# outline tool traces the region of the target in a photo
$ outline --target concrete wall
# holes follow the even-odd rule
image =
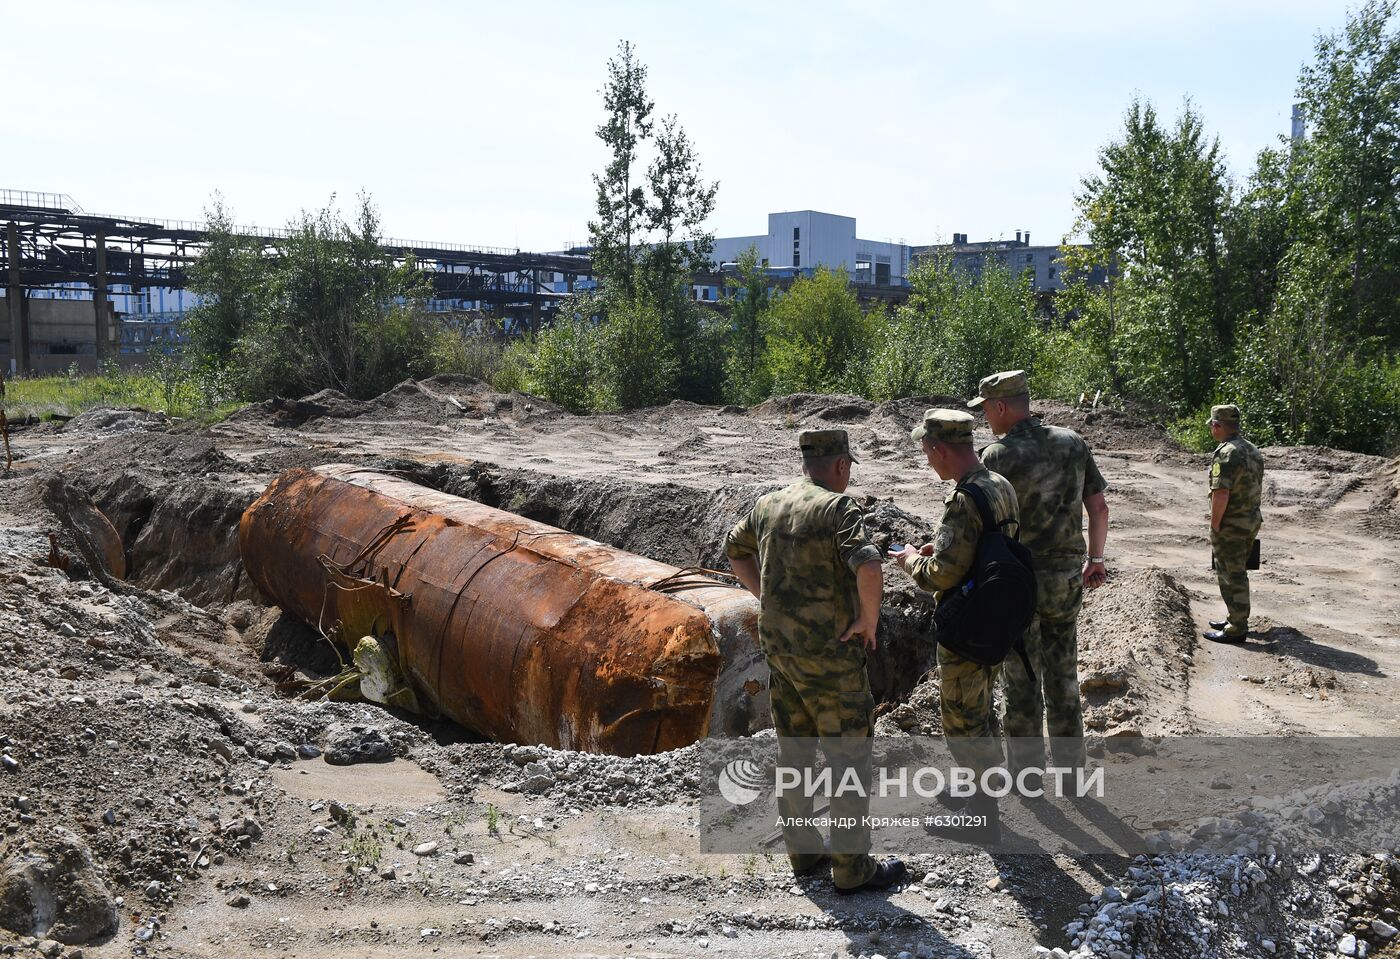
[[[31,369],[37,372],[61,371],[76,361],[82,368],[88,362],[94,370],[97,366],[96,329],[93,301],[49,298],[26,298],[23,305],[28,317]],[[11,352],[8,298],[0,294],[0,351],[2,368],[9,372]],[[110,337],[109,355],[117,355],[118,322],[113,306],[109,301],[107,325]]]

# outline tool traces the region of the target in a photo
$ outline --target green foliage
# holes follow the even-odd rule
[[[772,394],[772,381],[764,361],[767,337],[767,313],[772,302],[767,277],[756,246],[751,246],[739,254],[737,275],[725,279],[725,291],[730,311],[730,323],[725,345],[727,356],[725,367],[725,395],[730,401],[744,405],[754,405]]]
[[[593,386],[597,363],[598,326],[590,317],[561,316],[554,325],[540,332],[533,342],[533,350],[525,361],[524,383],[526,391],[540,395],[572,412],[581,413],[590,411],[595,396]]]
[[[1100,174],[1084,178],[1078,198],[1079,228],[1086,233],[1093,252],[1071,268],[1098,267],[1115,272],[1113,299],[1108,305],[1110,379],[1133,396],[1183,412],[1208,398],[1220,359],[1230,337],[1222,231],[1231,198],[1217,139],[1207,137],[1202,120],[1188,101],[1172,129],[1162,126],[1151,103],[1135,100],[1126,112],[1123,136],[1099,150]]]
[[[647,67],[637,60],[631,43],[624,41],[619,44],[618,56],[608,62],[608,80],[602,91],[607,119],[595,132],[612,154],[604,172],[594,176],[596,219],[588,224],[594,273],[600,280],[620,285],[624,295],[631,295],[635,285],[637,233],[645,221],[647,201],[638,170],[640,145],[652,134],[654,102],[646,92]]]
[[[708,266],[714,240],[704,223],[713,211],[718,185],[704,182],[696,149],[674,114],[653,121],[654,103],[646,91],[647,68],[635,56],[635,48],[625,40],[608,66],[608,78],[602,91],[607,120],[596,131],[611,155],[603,172],[594,176],[596,218],[589,223],[593,270],[603,292],[605,375],[634,363],[630,353],[638,344],[656,342],[634,326],[641,316],[658,325],[667,343],[660,367],[637,385],[609,382],[600,385],[597,401],[605,407],[673,396],[700,402],[719,402],[724,384],[724,358],[717,326],[693,304],[689,292],[692,274]],[[608,334],[614,308],[629,328]],[[643,147],[651,149],[651,160],[643,167]]]
[[[1309,135],[1297,148],[1292,181],[1297,194],[1292,205],[1295,234],[1329,254],[1348,273],[1343,295],[1334,306],[1335,318],[1353,336],[1381,335],[1392,348],[1400,344],[1400,196],[1397,186],[1396,158],[1400,155],[1400,30],[1391,25],[1397,8],[1393,0],[1370,0],[1348,17],[1343,31],[1319,36],[1313,62],[1302,68],[1297,93],[1304,109]]]
[[[238,339],[263,311],[267,292],[267,269],[261,250],[256,242],[235,232],[232,213],[226,206],[221,195],[216,192],[206,213],[208,232],[205,250],[188,268],[189,289],[200,297],[198,304],[186,314],[184,332],[188,339],[188,354],[198,363],[218,365],[230,355]]]
[[[401,264],[381,249],[378,215],[368,196],[361,195],[354,223],[345,221],[331,205],[294,221],[278,256],[269,260],[267,334],[282,345],[294,374],[284,386],[310,392],[329,387],[356,397],[373,396],[421,368],[431,341],[430,326],[414,308],[428,292],[427,279],[411,259]]]
[[[1211,403],[1205,403],[1196,411],[1178,418],[1167,426],[1169,434],[1185,448],[1193,452],[1204,453],[1211,452],[1217,445],[1211,434],[1208,422]],[[1251,437],[1262,442],[1261,437],[1252,429],[1252,419],[1248,431]]]
[[[1261,152],[1243,189],[1232,197],[1213,141],[1189,104],[1170,131],[1159,124],[1150,104],[1132,103],[1122,137],[1100,151],[1101,174],[1083,180],[1078,221],[1094,248],[1069,252],[1068,272],[1109,267],[1110,281],[1104,289],[1077,282],[1058,304],[1077,318],[1071,328],[1083,361],[1104,368],[1115,392],[1180,416],[1172,430],[1191,449],[1212,446],[1203,424],[1211,401],[1237,402],[1244,412],[1246,432],[1262,443],[1321,443],[1377,452],[1393,450],[1400,407],[1394,351],[1400,344],[1400,191],[1395,190],[1395,157],[1400,154],[1400,39],[1393,0],[1368,0],[1337,33],[1319,35],[1313,60],[1300,72],[1298,94],[1306,121],[1306,137]]]
[[[195,418],[208,422],[220,419],[239,406],[227,394],[214,393],[214,402],[208,402],[200,375],[177,357],[172,356],[142,370],[124,370],[111,363],[99,374],[82,374],[75,368],[62,375],[7,379],[5,407],[10,418],[73,416],[86,410],[102,406],[140,407],[153,410],[163,410],[172,416]]]
[[[937,256],[921,259],[910,273],[911,297],[877,333],[879,340],[873,360],[872,394],[881,400],[934,392],[963,396],[974,394],[979,378],[997,370],[1023,368],[1038,373],[1044,338],[1029,278],[990,263],[980,276],[972,276],[955,267],[950,258]]]
[[[529,391],[531,371],[538,348],[536,336],[528,333],[505,344],[491,382],[496,389],[503,392],[518,391]]]
[[[483,317],[470,320],[450,320],[433,332],[428,351],[428,365],[433,373],[452,373],[464,375],[491,383],[501,375],[507,344],[504,336],[495,325]]]
[[[658,310],[647,298],[639,297],[630,301],[617,304],[609,312],[607,322],[597,329],[592,405],[600,410],[629,410],[662,404],[673,397],[678,363]]]
[[[1246,331],[1233,370],[1221,382],[1221,396],[1248,411],[1247,431],[1260,442],[1276,444],[1323,444],[1374,452],[1386,451],[1393,442],[1400,405],[1393,362],[1375,360],[1379,344],[1345,341],[1331,322],[1337,300],[1350,296],[1350,275],[1326,251],[1295,247],[1285,259],[1277,302],[1265,321]]]
[[[431,286],[413,261],[400,262],[381,249],[378,214],[368,196],[361,195],[353,222],[347,222],[332,205],[301,216],[289,225],[289,234],[273,254],[265,254],[234,232],[231,216],[217,197],[210,213],[210,249],[192,268],[192,288],[205,298],[187,321],[191,366],[212,376],[227,370],[244,396],[310,392],[329,387],[360,398],[375,395],[403,378],[428,374],[439,323],[417,309]]]
[[[765,361],[776,394],[802,392],[834,392],[842,389],[848,380],[851,364],[866,361],[871,343],[871,330],[844,273],[821,268],[811,277],[799,277],[786,293],[778,298],[770,309]]]

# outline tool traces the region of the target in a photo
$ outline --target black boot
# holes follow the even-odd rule
[[[893,858],[879,863],[874,874],[865,882],[857,886],[849,888],[835,887],[838,894],[849,895],[860,892],[886,889],[905,879],[908,874],[905,864],[899,858]]]

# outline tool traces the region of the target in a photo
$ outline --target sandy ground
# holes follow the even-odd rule
[[[414,727],[368,707],[336,707],[402,731],[393,765],[333,767],[317,760],[211,756],[197,732],[180,739],[209,784],[188,806],[210,806],[213,822],[251,806],[229,783],[252,781],[263,837],[186,873],[170,869],[163,892],[143,897],[147,874],[134,866],[109,882],[124,897],[121,932],[83,955],[509,956],[856,955],[1016,956],[1067,943],[1062,926],[1129,865],[1115,857],[914,857],[910,863],[929,878],[887,896],[836,897],[828,879],[794,882],[783,857],[701,856],[693,805],[682,798],[604,805],[508,791],[510,763],[448,729]],[[1047,404],[1045,418],[1084,431],[1110,484],[1109,584],[1086,602],[1083,678],[1118,669],[1129,677],[1112,695],[1086,695],[1099,729],[1227,735],[1394,735],[1400,715],[1400,563],[1396,528],[1375,504],[1394,496],[1395,466],[1380,458],[1316,449],[1267,449],[1263,570],[1254,576],[1254,632],[1243,647],[1201,643],[1195,636],[1221,609],[1209,565],[1204,457],[1180,451],[1159,430],[1110,411],[1092,413]],[[601,484],[671,484],[704,496],[755,492],[795,477],[797,431],[842,425],[861,456],[853,491],[874,508],[886,500],[932,529],[945,491],[906,434],[930,399],[879,405],[841,397],[791,397],[749,411],[677,405],[627,416],[572,417],[521,394],[502,398],[467,380],[403,386],[372,404],[322,396],[315,405],[256,406],[203,433],[233,466],[208,459],[210,481],[254,492],[282,466],[305,462],[390,458],[461,467],[479,464]],[[63,682],[75,683],[105,706],[113,689],[137,690],[197,716],[202,708],[232,740],[312,740],[325,726],[297,728],[257,661],[248,604],[199,603],[211,612],[168,598],[145,616],[160,651],[85,648],[73,681],[11,647],[8,683],[0,683],[0,733],[21,729]],[[40,427],[15,434],[16,473],[0,486],[0,521],[10,553],[0,590],[19,615],[48,607],[92,634],[112,608],[24,565],[49,522],[26,484],[57,469],[97,489],[115,437],[110,423],[93,429]],[[32,792],[52,814],[6,832],[0,851],[14,857],[33,830],[95,816],[94,798],[61,800],[68,779],[58,772],[38,781],[0,778],[1,804]],[[152,775],[152,799],[172,801],[182,776],[178,760]],[[331,801],[354,810],[354,827],[327,817]],[[681,534],[661,558],[677,562],[691,541]],[[190,464],[172,461],[165,480],[179,482]],[[196,672],[213,666],[222,679],[209,689]],[[411,849],[429,839],[441,848],[420,858]],[[153,916],[160,926],[148,940],[136,937]],[[113,732],[123,745],[140,731]],[[1215,954],[1254,955],[1249,946]]]

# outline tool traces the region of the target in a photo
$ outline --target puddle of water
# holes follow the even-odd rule
[[[289,795],[299,799],[327,801],[333,800],[352,805],[387,805],[402,809],[409,809],[444,801],[447,795],[438,779],[409,760],[397,759],[389,763],[369,763],[350,766],[336,766],[317,760],[296,763],[289,769],[275,767],[269,771],[273,781]]]

